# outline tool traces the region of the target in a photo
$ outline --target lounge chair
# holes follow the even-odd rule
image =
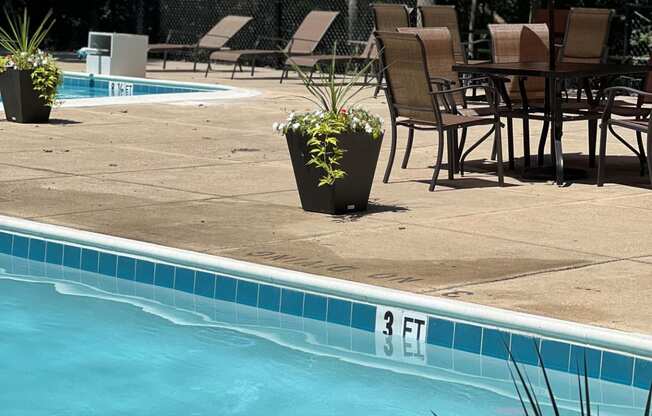
[[[296,31],[292,38],[288,41],[281,39],[270,37],[261,37],[257,40],[253,49],[233,50],[224,50],[211,53],[209,57],[209,62],[214,61],[232,63],[234,64],[231,79],[234,78],[236,69],[245,60],[249,60],[251,67],[251,75],[253,76],[255,71],[256,59],[259,57],[275,57],[284,56],[293,57],[297,55],[309,55],[313,54],[318,45],[338,15],[338,11],[310,11],[306,16]],[[287,42],[283,49],[258,49],[261,40],[271,40]],[[206,76],[211,68],[207,67]],[[282,78],[286,74],[285,69]]]
[[[170,30],[167,37],[166,43],[160,44],[150,44],[148,47],[148,52],[164,52],[163,69],[166,68],[167,57],[169,52],[182,52],[193,51],[194,59],[193,71],[196,71],[198,52],[202,51],[213,52],[222,49],[230,39],[252,20],[253,17],[229,15],[220,20],[215,26],[195,43],[191,44],[182,44],[170,43],[175,33],[185,33],[177,30]]]
[[[372,33],[367,42],[349,41],[352,45],[357,45],[359,49],[364,44],[364,48],[360,53],[352,55],[330,55],[326,54],[322,55],[310,55],[289,57],[286,61],[284,69],[280,82],[287,77],[289,69],[294,65],[303,68],[309,68],[310,72],[310,78],[312,78],[314,71],[318,69],[319,65],[325,62],[331,62],[334,60],[338,63],[352,63],[358,65],[365,65],[372,61],[377,59],[377,52],[375,40]]]
[[[483,85],[490,104],[494,109],[494,117],[488,118],[462,115],[457,110],[454,97],[473,87],[465,87],[448,89],[445,83],[433,82],[429,66],[435,62],[435,56],[428,57],[425,50],[430,50],[436,53],[444,49],[450,49],[452,58],[452,43],[449,31],[445,28],[425,30],[419,33],[375,32],[379,50],[381,64],[387,84],[386,93],[391,117],[391,146],[388,164],[383,182],[388,181],[396,151],[397,126],[409,127],[412,136],[414,130],[436,131],[438,135],[437,153],[433,175],[428,190],[434,191],[442,164],[444,144],[444,137],[447,136],[448,162],[448,171],[449,179],[453,179],[456,154],[454,140],[458,129],[467,127],[483,125],[493,127],[478,142],[469,148],[473,149],[493,133],[497,150],[497,171],[499,185],[504,185],[503,172],[500,120],[496,108],[498,97],[494,89]]]

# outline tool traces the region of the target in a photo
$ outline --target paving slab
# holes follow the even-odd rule
[[[525,182],[519,173],[523,154],[520,122],[515,125],[517,171],[507,171],[506,187],[498,188],[495,162],[489,160],[491,141],[484,142],[468,158],[465,176],[449,180],[443,169],[436,192],[427,192],[436,150],[434,134],[417,132],[408,169],[400,169],[408,130],[399,129],[397,156],[389,185],[381,182],[389,154],[389,136],[384,139],[367,213],[335,217],[303,212],[300,205],[284,138],[271,130],[272,122],[284,120],[288,112],[312,107],[298,96],[304,89],[295,77],[279,85],[278,71],[262,68],[253,79],[243,73],[231,81],[226,66],[204,78],[203,72],[192,72],[188,63],[169,62],[170,70],[161,72],[159,60],[149,63],[149,78],[225,84],[260,91],[257,97],[227,101],[132,105],[53,109],[53,123],[38,126],[0,122],[0,136],[5,146],[0,150],[0,213],[182,248],[426,294],[453,298],[624,330],[652,333],[652,321],[648,311],[652,263],[650,205],[652,196],[647,178],[639,175],[638,160],[621,145],[610,139],[606,187],[595,188],[595,169],[588,169],[586,122],[565,125],[564,144],[567,165],[588,170],[587,178],[560,189],[549,182]],[[388,121],[387,104],[382,96],[363,103]],[[533,120],[531,143],[534,164],[540,123]],[[485,129],[475,128],[469,131],[469,143]],[[64,69],[83,70],[82,64],[66,63]]]

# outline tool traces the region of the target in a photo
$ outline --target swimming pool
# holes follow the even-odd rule
[[[222,85],[182,82],[125,77],[97,75],[74,72],[64,72],[63,81],[58,91],[57,98],[63,107],[78,107],[121,104],[174,102],[187,101],[207,101],[250,97],[257,95],[256,91],[248,90]]]
[[[392,328],[378,313],[389,307],[375,303],[360,290],[349,298],[292,282],[290,271],[283,285],[270,268],[267,280],[254,279],[253,274],[233,275],[227,266],[216,267],[200,262],[203,256],[190,253],[173,264],[167,249],[100,236],[91,246],[92,234],[0,218],[0,331],[3,365],[0,399],[7,414],[132,414],[181,415],[235,414],[258,415],[430,415],[431,409],[439,415],[522,415],[507,366],[502,339],[509,344],[538,390],[545,386],[531,347],[533,338],[541,348],[564,414],[575,414],[577,394],[574,360],[586,351],[594,405],[599,403],[601,415],[641,415],[652,370],[649,358],[445,317],[431,312],[403,310],[402,315],[416,321],[387,337],[382,330]],[[419,312],[426,316],[423,328],[416,324]],[[109,250],[120,242],[122,251]],[[150,249],[136,253],[137,247]]]

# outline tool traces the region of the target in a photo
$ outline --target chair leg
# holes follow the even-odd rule
[[[408,137],[404,156],[403,161],[401,166],[402,170],[407,168],[410,155],[412,147],[414,135],[414,128],[409,128]]]
[[[497,171],[499,186],[504,186],[504,171],[502,155],[502,146],[501,127],[499,119],[495,124],[495,136],[494,141],[496,149],[496,155]]]
[[[596,151],[597,134],[598,124],[598,119],[593,119],[588,121],[588,131],[589,135],[588,139],[589,151],[589,167],[595,167]]]
[[[168,51],[164,52],[163,57],[163,67],[164,71],[166,69],[166,65],[167,61],[168,52],[166,52]]]
[[[391,145],[389,157],[388,162],[384,176],[383,183],[388,183],[392,168],[393,162],[395,157],[397,141],[397,129],[396,122],[394,118],[392,118],[391,123],[392,127],[391,128]]]
[[[514,153],[514,140],[513,125],[513,121],[512,117],[508,117],[507,120],[508,147],[509,169],[514,170],[515,168]]]
[[[459,138],[458,129],[451,130],[453,149],[452,153],[453,159],[453,163],[452,165],[454,174],[459,172],[459,160],[460,156],[459,143]]]
[[[523,126],[523,138],[524,160],[524,164],[523,168],[526,169],[530,167],[531,165],[530,142],[529,116],[525,115],[522,120]]]
[[[236,63],[235,61],[233,68],[231,76],[232,81],[233,80],[235,76],[235,73],[239,63],[239,61],[237,61]]]
[[[195,54],[193,58],[193,72],[196,72],[197,67],[198,59],[197,55]]]
[[[495,140],[492,145],[492,149],[491,154],[489,160],[495,160],[496,158],[496,153],[497,153],[496,149],[496,145]]]
[[[459,163],[461,159],[461,157],[463,153],[466,142],[467,134],[467,128],[463,126],[461,136],[458,147],[458,153],[459,151],[457,162],[458,160],[458,172],[462,173],[461,172],[461,164]]]
[[[449,129],[446,133],[447,139],[447,163],[448,179],[453,181],[454,177],[454,164],[455,154],[453,142],[454,138],[453,131]]]
[[[549,126],[549,121],[545,120],[543,124],[542,130],[539,142],[537,157],[537,163],[540,168],[544,165],[545,153],[545,147],[547,139]]]
[[[254,57],[251,62],[251,69],[250,76],[253,77],[255,72],[256,65],[256,61],[255,57]],[[240,64],[240,71],[243,72],[242,67]]]
[[[604,175],[605,165],[605,161],[607,138],[607,123],[604,121],[601,127],[600,143],[598,160],[597,185],[599,187],[603,186]]]
[[[646,168],[649,169],[649,164],[647,163],[647,159],[645,150],[643,142],[642,133],[638,131],[636,133],[638,148],[639,148],[640,170],[640,176],[644,176]]]
[[[289,73],[289,69],[286,67],[285,66],[281,75],[280,82],[281,83],[283,82],[284,78],[287,78]]]
[[[648,132],[647,135],[647,151],[648,149],[646,161],[647,159],[648,173],[648,174],[650,178],[650,182],[652,186],[652,136],[652,132]]]
[[[438,142],[437,157],[435,163],[435,167],[432,179],[429,188],[430,192],[434,191],[436,184],[441,168],[443,155],[444,141],[444,131],[439,129],[438,138]]]

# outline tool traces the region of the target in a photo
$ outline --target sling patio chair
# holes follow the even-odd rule
[[[606,63],[608,55],[608,41],[611,23],[614,13],[612,9],[584,8],[571,8],[568,14],[563,43],[559,52],[558,61],[562,63],[589,63],[593,64]],[[599,95],[593,100],[590,80],[584,77],[577,86],[576,100],[567,100],[563,104],[564,112],[575,114],[592,115],[588,117],[589,139],[589,163],[592,168],[595,164],[595,150],[597,137],[598,121],[604,108],[599,106],[602,97]],[[549,123],[544,121],[542,135],[539,143],[538,154],[539,165],[542,165]],[[603,88],[604,80],[601,80],[599,90]],[[591,99],[581,97],[584,90],[585,97],[591,96]]]
[[[494,63],[546,62],[548,58],[548,29],[546,24],[490,24],[492,59]],[[515,170],[514,149],[513,118],[521,118],[523,125],[523,140],[524,168],[530,167],[530,142],[529,119],[537,117],[532,113],[542,111],[529,105],[537,100],[540,104],[545,97],[545,79],[536,77],[509,77],[507,81],[499,82],[496,86],[507,109],[506,115],[507,123],[509,168]]]
[[[485,60],[469,60],[468,45],[475,45],[489,42],[489,39],[481,39],[470,42],[462,42],[461,37],[458,15],[455,6],[449,5],[429,5],[427,6],[420,6],[419,10],[421,18],[421,23],[424,28],[429,27],[447,27],[451,33],[456,63],[465,63],[476,64],[486,62]],[[474,101],[483,100],[483,97],[478,97],[475,88],[470,99]],[[461,74],[461,79],[466,82],[467,79],[472,78],[466,74]]]
[[[462,42],[459,25],[458,15],[455,6],[449,5],[430,5],[419,7],[422,25],[424,28],[431,27],[444,27],[448,28],[451,34],[452,38],[455,57],[457,63],[481,63],[487,61],[479,60],[469,60],[468,56],[467,45],[472,44],[488,43],[490,39],[481,39],[471,42]]]
[[[397,142],[397,127],[402,126],[412,130],[436,131],[438,135],[438,145],[434,171],[428,190],[434,191],[442,165],[444,140],[447,136],[448,164],[448,178],[453,179],[454,175],[453,160],[455,159],[453,139],[459,128],[487,125],[492,128],[470,148],[475,148],[493,133],[497,152],[497,172],[499,185],[504,186],[500,121],[497,113],[491,118],[486,118],[462,115],[457,111],[454,96],[465,91],[471,87],[465,87],[448,89],[445,80],[436,80],[431,78],[425,44],[430,36],[436,41],[442,36],[442,32],[420,33],[376,32],[381,66],[387,83],[386,94],[390,110],[391,126],[391,146],[388,164],[383,182],[387,183],[396,152]],[[491,105],[495,107],[498,99],[495,90],[488,86],[483,86]],[[450,41],[450,35],[446,29],[445,33]]]
[[[632,92],[635,90],[609,90],[614,92],[614,97],[605,104],[601,106],[608,118],[610,118],[614,115],[627,118],[631,122],[639,124],[650,117],[652,110],[649,105],[652,105],[652,57],[648,61],[648,73],[643,82],[642,94],[635,93],[637,99],[635,103],[630,102],[632,101],[619,100],[615,98],[619,92]],[[637,148],[634,147],[618,133],[613,128],[615,124],[609,123],[605,124],[603,116],[602,128],[606,127],[611,133],[618,140],[638,157],[640,166],[640,174],[644,175],[646,170],[650,170],[649,156],[646,157],[646,153],[642,135],[643,131],[634,129],[637,141]],[[651,149],[648,143],[647,149],[649,153]]]
[[[612,87],[604,91],[608,96],[607,102],[601,125],[600,145],[598,163],[597,186],[603,186],[604,182],[605,161],[608,130],[640,158],[644,158],[648,167],[648,174],[652,185],[652,143],[652,119],[648,112],[647,119],[640,117],[634,119],[628,118],[614,118],[615,98],[619,95],[636,95],[638,98],[638,103],[652,103],[652,92],[641,91],[625,87]],[[614,127],[622,128],[635,131],[637,136],[639,148],[639,153],[614,131]],[[647,156],[645,157],[642,134],[646,134]]]
[[[313,54],[318,45],[338,15],[338,11],[311,11],[306,16],[292,37],[289,41],[282,39],[271,37],[261,36],[256,42],[253,49],[233,50],[224,50],[211,53],[209,57],[209,61],[225,62],[234,64],[231,79],[234,78],[237,67],[241,65],[244,60],[249,60],[251,67],[251,76],[255,75],[256,59],[260,57],[277,57],[284,56],[293,57],[297,55],[309,55]],[[258,49],[259,45],[262,40],[270,40],[274,41],[285,42],[284,48],[275,49]],[[211,67],[207,67],[206,77]],[[281,78],[286,74],[285,69]]]
[[[373,3],[371,7],[373,15],[375,30],[378,31],[394,31],[400,27],[410,27],[410,10],[405,4],[381,4]]]
[[[363,45],[364,47],[360,53],[351,55],[334,55],[330,54],[297,56],[287,58],[282,76],[280,82],[282,83],[283,79],[287,77],[289,70],[295,65],[301,68],[308,68],[310,71],[310,78],[312,78],[314,71],[318,69],[320,64],[327,62],[331,63],[334,59],[336,63],[354,64],[357,66],[366,64],[377,59],[376,43],[372,33],[367,42],[355,41],[348,41],[351,45],[360,49]],[[367,74],[365,74],[365,84],[367,81]]]
[[[253,17],[229,15],[223,18],[208,32],[203,36],[194,44],[184,44],[170,43],[176,34],[186,34],[188,33],[176,30],[170,30],[165,43],[161,44],[152,44],[148,45],[148,52],[163,52],[164,56],[163,63],[163,69],[165,69],[169,52],[193,52],[193,58],[194,62],[193,71],[196,70],[198,56],[198,52],[205,51],[209,53],[220,50],[225,47],[228,41],[251,21]]]
[[[448,89],[462,85],[459,74],[451,69],[457,61],[454,52],[454,46],[453,35],[448,28],[444,27],[437,28],[398,28],[398,32],[418,34],[423,43],[427,60],[428,72],[431,82]],[[455,101],[456,113],[460,115],[478,117],[495,116],[495,107],[477,104],[472,107],[469,106],[467,95],[466,91],[453,93],[452,97]],[[462,154],[467,136],[467,128],[462,126],[459,138],[456,130],[452,132],[453,136],[452,141],[454,152],[453,166],[454,172],[464,174],[463,165],[464,160],[469,152]],[[407,168],[414,137],[414,129],[410,129],[404,157],[401,169]],[[485,77],[470,79],[475,83],[491,81]],[[501,115],[507,108],[499,108]]]
[[[374,23],[374,27],[376,31],[395,31],[399,28],[404,27],[410,27],[410,19],[411,9],[404,4],[395,4],[373,3],[371,6]],[[374,94],[376,98],[383,87],[383,71],[378,67],[377,78],[377,85]]]

